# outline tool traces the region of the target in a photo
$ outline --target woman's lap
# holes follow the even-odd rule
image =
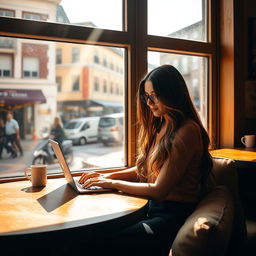
[[[117,234],[113,237],[117,254],[118,256],[118,251],[122,250],[123,255],[159,255],[167,255],[171,247],[173,241],[180,227],[181,227],[185,220],[193,210],[195,208],[195,204],[187,204],[172,202],[166,204],[164,203],[156,203],[151,201],[149,205],[149,210],[146,218],[143,220],[123,230]]]

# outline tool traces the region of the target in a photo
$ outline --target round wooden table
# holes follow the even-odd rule
[[[106,244],[113,242],[113,246],[108,253],[113,251],[117,245],[110,237],[124,228],[135,223],[145,217],[148,199],[128,195],[118,192],[99,193],[78,195],[66,182],[64,178],[58,179],[48,179],[46,187],[36,188],[31,187],[30,181],[21,181],[5,183],[0,184],[0,247],[8,256],[15,255],[73,255],[81,252],[81,247],[85,250],[84,255],[90,252],[95,256],[102,255],[102,251],[97,255],[97,251],[102,250],[104,242],[110,239]],[[103,252],[105,255],[105,246]]]
[[[103,231],[105,226],[114,226],[111,228],[116,229],[121,222],[122,226],[131,224],[139,219],[144,215],[147,204],[147,199],[132,196],[118,192],[114,193],[99,193],[78,195],[66,182],[65,179],[48,179],[46,187],[32,188],[30,181],[23,181],[4,183],[0,184],[0,239],[4,236],[30,234],[41,232],[47,232],[83,227],[85,231],[87,226],[88,231],[101,229]]]

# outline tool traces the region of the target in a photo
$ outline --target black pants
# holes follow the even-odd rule
[[[15,154],[13,148],[8,145],[7,140],[7,139],[3,137],[1,138],[0,139],[0,158],[2,155],[3,148],[5,148],[7,152],[7,153],[11,153],[13,155]]]
[[[196,203],[183,203],[171,201],[158,202],[150,200],[147,217],[143,220],[123,230],[103,243],[104,247],[102,252],[108,252],[104,255],[141,255],[164,256],[169,254],[170,249],[178,231],[188,216],[192,213],[196,206]]]
[[[11,134],[6,136],[7,140],[7,143],[11,142],[14,152],[15,151],[16,153],[18,149],[20,153],[23,154],[23,150],[20,143],[20,140],[18,139],[16,134]]]

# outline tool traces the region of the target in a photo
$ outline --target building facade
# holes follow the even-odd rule
[[[58,103],[58,111],[62,116],[63,120],[66,121],[77,117],[94,116],[98,116],[109,113],[123,112],[124,92],[124,61],[123,52],[121,49],[102,46],[97,46],[77,44],[56,43],[56,78],[58,86],[58,95],[57,99]]]
[[[1,118],[5,119],[6,113],[9,111],[13,112],[14,116],[18,120],[23,138],[29,137],[33,134],[35,136],[40,136],[40,133],[43,128],[50,125],[56,113],[56,98],[57,94],[56,83],[55,54],[55,43],[51,42],[25,39],[21,39],[2,37],[0,39],[0,112]],[[56,8],[61,0],[45,0],[41,1],[35,0],[10,1],[5,0],[0,1],[0,15],[5,16],[43,21],[50,20],[56,20]]]

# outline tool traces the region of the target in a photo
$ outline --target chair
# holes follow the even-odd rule
[[[244,253],[247,231],[243,212],[240,201],[238,190],[238,177],[235,165],[233,160],[213,158],[213,172],[216,179],[217,186],[202,199],[193,213],[188,218],[178,232],[172,246],[169,256],[226,256],[245,255]]]

